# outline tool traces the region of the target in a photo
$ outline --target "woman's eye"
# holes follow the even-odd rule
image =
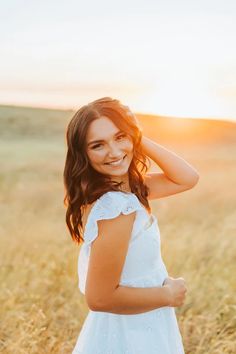
[[[117,137],[119,140],[121,137],[121,139],[126,137],[126,134],[122,134]],[[95,149],[101,146],[103,144],[97,144],[93,146],[92,149]]]
[[[98,147],[102,145],[103,144],[97,144],[93,146],[92,149],[96,149]]]
[[[126,137],[126,134],[122,134],[118,136],[118,138],[122,138]]]

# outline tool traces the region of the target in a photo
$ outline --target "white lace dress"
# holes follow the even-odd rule
[[[91,243],[97,237],[98,229],[97,221],[103,219],[111,219],[117,217],[120,213],[127,214],[136,211],[136,215],[125,261],[120,280],[121,285],[133,287],[161,287],[168,273],[162,259],[160,248],[161,244],[158,223],[156,217],[148,213],[135,194],[118,191],[112,191],[104,194],[95,202],[88,216],[84,232],[84,242],[81,247],[78,260],[79,289],[84,295]],[[166,306],[139,314],[117,314],[90,310],[84,322],[72,354],[185,354],[175,312],[175,308]]]

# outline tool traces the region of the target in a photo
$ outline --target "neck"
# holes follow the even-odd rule
[[[131,192],[131,191],[130,187],[126,185],[122,185],[121,187],[120,185],[120,190],[122,191]]]
[[[125,178],[119,179],[112,179],[117,182],[121,182],[122,180],[123,184],[119,187],[121,191],[124,191],[131,192],[131,189],[129,183],[129,178],[127,175]]]

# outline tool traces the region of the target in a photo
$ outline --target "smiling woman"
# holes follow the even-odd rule
[[[141,142],[142,135],[140,126],[136,118],[130,111],[128,107],[123,105],[117,100],[111,98],[105,97],[80,108],[75,114],[68,125],[67,134],[68,149],[64,171],[64,180],[66,191],[64,202],[67,207],[66,221],[73,240],[79,243],[83,240],[82,236],[83,230],[81,218],[81,207],[92,203],[98,198],[108,191],[131,191],[135,193],[149,212],[150,208],[147,198],[148,192],[148,188],[144,183],[144,174],[147,172],[150,161],[147,156],[142,153]]]
[[[92,122],[88,130],[87,137],[87,153],[91,166],[97,171],[104,174],[110,175],[114,181],[122,182],[124,178],[128,183],[128,170],[133,158],[133,144],[131,136],[120,131],[110,119],[106,117],[102,117]],[[95,136],[97,140],[93,140]]]
[[[196,171],[180,157],[142,135],[142,131],[136,119],[127,106],[122,105],[119,101],[107,97],[95,101],[81,108],[74,116],[68,126],[67,133],[67,142],[68,148],[64,173],[66,193],[64,201],[67,206],[66,220],[71,236],[79,244],[82,240],[78,262],[79,289],[85,296],[90,311],[84,323],[72,354],[93,354],[97,353],[132,354],[142,353],[183,354],[184,349],[175,314],[174,307],[183,305],[187,289],[183,278],[174,279],[169,276],[161,255],[161,241],[157,219],[151,212],[149,200],[177,193],[192,188],[198,178]],[[164,173],[147,174],[147,166],[148,156],[163,169]]]

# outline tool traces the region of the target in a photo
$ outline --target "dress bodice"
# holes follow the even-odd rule
[[[127,214],[136,211],[136,213],[125,261],[122,271],[120,281],[120,285],[143,287],[161,286],[164,280],[168,275],[167,271],[162,259],[161,252],[161,241],[157,218],[153,214],[149,214],[145,208],[134,193],[129,193],[118,191],[111,191],[102,195],[94,204],[89,213],[84,230],[84,242],[81,246],[78,262],[79,290],[85,295],[85,286],[89,260],[91,245],[98,235],[98,220],[116,218],[120,213]]]

